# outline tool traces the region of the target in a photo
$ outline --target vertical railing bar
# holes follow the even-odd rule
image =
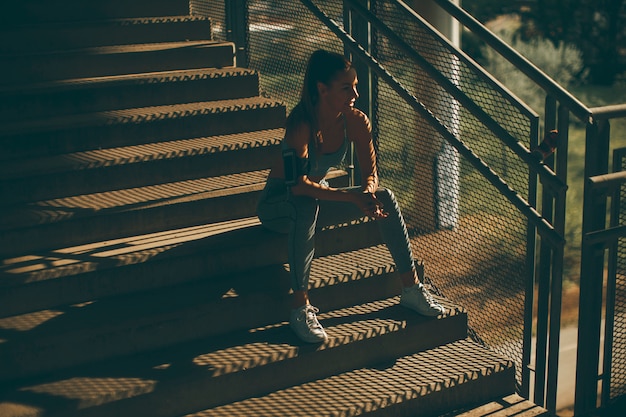
[[[575,403],[575,415],[583,415],[595,410],[596,406],[600,346],[603,274],[604,268],[604,249],[598,245],[592,245],[584,239],[589,232],[605,229],[606,225],[606,200],[598,199],[592,183],[588,178],[608,173],[608,159],[609,147],[605,137],[602,133],[602,126],[601,122],[593,120],[587,126],[585,154],[585,171],[584,200],[582,234],[579,316]]]
[[[549,345],[548,349],[547,408],[550,412],[556,413],[560,342],[563,275],[564,247],[553,247],[552,272],[552,282],[550,294]],[[558,110],[557,128],[559,133],[556,155],[556,174],[562,181],[567,182],[568,160],[569,120],[569,109],[560,103]],[[553,224],[557,233],[565,235],[566,203],[566,192],[555,195],[554,219]]]
[[[353,142],[350,142],[348,152],[348,164],[347,168],[348,174],[348,185],[351,187],[355,185],[355,156],[354,154],[355,150]],[[344,28],[347,33],[354,38],[352,17],[352,13],[348,5],[344,0],[343,5],[343,16]],[[344,46],[344,56],[349,57],[350,53],[349,49]]]
[[[527,247],[526,251],[528,274],[525,289],[524,314],[524,324],[522,354],[522,365],[521,384],[519,388],[521,395],[525,398],[530,398],[530,392],[531,365],[532,351],[533,324],[534,304],[534,291],[536,275],[535,267],[537,236],[537,228],[529,222],[527,224]],[[529,166],[529,182],[528,201],[531,206],[536,207],[537,203],[538,183],[538,173]],[[535,148],[539,142],[540,127],[538,118],[533,118],[531,121],[529,142],[531,150]]]
[[[549,298],[549,285],[551,269],[551,263],[552,253],[549,246],[546,242],[540,241],[540,254],[538,279],[537,304],[537,323],[535,353],[535,385],[534,402],[543,406],[545,403],[545,389],[547,366],[548,308]],[[551,210],[553,203],[544,197],[543,207],[547,206]],[[542,215],[546,216],[545,211]]]
[[[615,314],[615,303],[618,254],[617,255],[619,239],[614,241],[609,245],[607,276],[605,325],[603,359],[601,402],[602,408],[609,405],[611,394],[611,389],[613,341]],[[615,227],[619,226],[619,218],[621,201],[621,191],[623,184],[614,188],[611,199],[610,227]],[[622,170],[622,165],[621,160],[622,156],[620,152],[614,152],[613,159],[613,172],[618,172]],[[606,119],[606,131],[607,141],[610,141],[610,121]]]
[[[370,76],[369,80],[370,84],[371,113],[373,117],[369,118],[372,125],[372,134],[376,155],[379,155],[379,126],[378,119],[379,105],[378,82],[378,74],[370,69]],[[370,23],[370,46],[371,50],[370,52],[372,56],[379,56],[378,45],[378,32],[375,26]],[[370,9],[375,16],[378,16],[379,10],[379,0],[370,0]]]
[[[582,239],[581,246],[581,262],[579,308],[577,353],[576,368],[575,397],[575,415],[581,415],[590,409],[589,390],[590,380],[589,367],[593,373],[593,361],[587,356],[589,349],[588,342],[589,330],[584,319],[588,314],[587,310],[589,310],[588,299],[589,295],[586,291],[589,286],[589,276],[591,272],[589,264],[590,262],[585,235],[591,227],[586,224],[590,223],[589,216],[591,215],[590,198],[590,191],[591,186],[587,180],[584,184],[583,209]],[[591,169],[591,161],[593,160],[590,156],[594,152],[593,147],[589,146],[593,141],[596,135],[597,125],[594,123],[588,123],[586,130],[585,172],[583,177],[588,178],[590,172],[596,171]],[[594,367],[597,369],[597,362]]]
[[[371,23],[358,14],[353,12],[350,2],[343,1],[344,30],[368,52],[372,53],[372,45],[370,33],[371,29]],[[372,76],[372,72],[369,66],[365,65],[357,59],[355,60],[348,48],[344,46],[344,54],[351,59],[358,75],[359,83],[359,97],[357,100],[357,107],[365,112],[372,121],[374,118],[372,96]],[[356,178],[356,172],[358,172],[358,161],[355,157],[354,152],[354,145],[351,141],[350,146],[348,161],[349,182],[351,186],[360,183],[360,178]],[[360,0],[364,5],[367,10],[371,10],[371,0]]]
[[[248,0],[225,0],[225,15],[226,33],[227,39],[235,44],[236,52],[236,64],[240,67],[249,67],[249,45],[248,4]]]
[[[599,280],[596,284],[597,298],[597,307],[595,319],[597,320],[598,358],[598,362],[600,362],[600,350],[604,351],[604,346],[606,346],[606,339],[603,347],[599,338],[602,333],[602,309],[606,307],[602,305],[605,288],[604,285],[605,255],[606,252],[603,248],[602,256],[598,255],[598,270]],[[601,167],[603,173],[609,173],[610,130],[610,124],[608,119],[603,119],[598,121],[599,130],[598,135],[599,141],[597,145],[602,152],[598,154],[598,163]],[[607,224],[607,200],[609,196],[606,192],[602,200],[603,204],[598,211],[598,223],[595,230],[605,229]],[[600,375],[596,377],[596,382],[599,378],[601,383],[601,388],[605,388],[603,382],[605,376],[610,378],[610,368],[607,373],[606,362],[606,358],[602,357],[601,367],[601,371]],[[604,396],[603,390],[601,390],[600,399]],[[610,319],[606,316],[605,325]],[[597,389],[597,381],[596,383],[596,391]]]
[[[535,352],[535,385],[534,400],[536,404],[545,405],[547,366],[547,357],[549,322],[550,280],[552,269],[552,259],[553,253],[549,244],[542,239],[540,243],[539,271],[538,276],[537,315],[536,347]],[[544,136],[556,128],[557,112],[557,102],[553,96],[547,95],[545,101],[545,111]],[[553,198],[549,190],[542,186],[542,204],[541,211],[542,215],[548,222],[553,223]],[[554,162],[554,155],[550,155],[544,162],[549,167],[553,170]]]

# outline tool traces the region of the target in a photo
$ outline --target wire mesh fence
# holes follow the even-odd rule
[[[611,360],[610,378],[609,396],[611,400],[626,395],[626,238],[620,238],[617,243],[615,277],[610,278],[615,279],[614,286],[614,298],[613,302],[614,308],[614,319],[612,333]],[[626,225],[626,184],[620,185],[618,225]],[[619,164],[613,168],[616,171],[623,171],[626,167],[626,149],[617,150],[619,157]]]
[[[189,5],[191,15],[198,16],[206,16],[211,18],[211,35],[213,40],[220,41],[224,41],[228,40],[226,25],[226,8],[225,6],[226,0],[190,0]]]
[[[396,193],[413,239],[415,255],[426,262],[426,275],[444,295],[464,306],[469,311],[469,323],[476,338],[515,361],[518,382],[521,378],[526,283],[533,273],[527,246],[527,221],[513,205],[442,137],[435,128],[389,86],[373,77],[371,115],[378,154],[381,183]],[[394,40],[373,29],[370,34],[371,43],[368,47],[374,58],[426,107],[444,125],[524,199],[528,198],[530,173],[527,165],[494,134],[491,124],[497,124],[518,142],[529,148],[537,129],[537,116],[516,101],[423,21],[398,7],[397,2],[378,0],[372,12],[433,67],[447,78],[453,87],[485,113],[479,117],[456,98],[423,68],[404,54]],[[263,93],[286,103],[289,112],[298,101],[307,59],[312,52],[321,48],[341,53],[345,51],[342,41],[299,1],[252,0],[248,2],[249,41],[248,48],[250,67],[259,71]],[[191,12],[213,16],[217,28],[223,27],[223,1],[192,0]],[[342,1],[322,1],[313,2],[341,28],[347,15]],[[219,29],[216,36],[226,36]]]
[[[519,213],[468,161],[463,158],[423,119],[399,97],[383,84],[378,87],[378,113],[372,116],[378,128],[379,155],[382,181],[391,188],[399,190],[404,213],[416,236],[421,235],[416,252],[430,267],[426,272],[442,292],[468,309],[470,327],[482,341],[517,361],[520,377],[524,316],[525,284],[528,278],[526,237],[527,225]],[[376,59],[466,145],[522,196],[528,196],[529,169],[486,125],[421,67],[398,52],[392,40],[379,33],[376,37]],[[376,15],[434,68],[516,139],[527,146],[532,133],[533,115],[518,105],[492,84],[484,74],[422,20],[408,14],[392,1],[377,1]]]

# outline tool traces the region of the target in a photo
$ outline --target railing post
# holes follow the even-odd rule
[[[539,252],[538,277],[537,314],[534,402],[544,406],[551,412],[556,412],[561,315],[563,264],[564,251],[562,246],[555,246],[541,239]],[[569,111],[564,105],[558,105],[554,97],[546,96],[544,138],[555,128],[559,133],[559,146],[556,152],[546,157],[544,163],[556,172],[557,177],[565,183],[567,178]],[[554,226],[556,232],[563,237],[565,231],[566,192],[554,192],[544,187],[542,191],[542,216]],[[530,287],[526,296],[533,300]],[[525,331],[529,332],[533,326],[529,326]]]
[[[344,54],[350,58],[356,71],[359,82],[358,86],[359,96],[357,100],[356,106],[367,114],[371,121],[372,125],[372,134],[374,141],[374,145],[377,149],[377,131],[374,105],[376,92],[375,87],[375,76],[368,66],[350,53],[347,47],[344,50]],[[344,28],[368,53],[373,54],[374,45],[371,25],[368,21],[357,14],[351,11],[348,2],[344,2]],[[356,177],[355,173],[358,172],[357,161],[354,154],[354,146],[351,142],[348,165],[349,179],[350,185],[356,185],[361,179]],[[375,0],[359,0],[367,10],[371,10],[375,9]]]
[[[563,246],[552,247],[552,277],[550,297],[550,310],[547,389],[547,409],[556,414],[560,345],[561,319],[563,276],[564,250]],[[569,117],[569,109],[561,104],[558,109],[557,129],[559,133],[559,144],[556,155],[556,174],[563,182],[567,183],[568,161]],[[555,201],[553,225],[557,233],[564,237],[565,233],[566,209],[566,194],[562,192],[553,196]]]
[[[604,407],[608,406],[611,398],[611,387],[615,322],[617,278],[618,249],[619,241],[615,240],[609,245],[608,266],[608,273],[606,295],[605,323],[603,361],[604,363],[602,378],[602,387],[601,406]],[[614,189],[611,195],[611,212],[609,225],[611,228],[618,227],[620,223],[621,191],[622,184]],[[612,172],[618,172],[622,171],[622,156],[621,152],[614,152],[613,159]],[[607,119],[606,134],[610,142],[610,121]]]
[[[534,368],[532,361],[532,348],[534,313],[534,296],[536,273],[535,269],[536,261],[537,227],[528,222],[527,227],[527,233],[526,246],[528,275],[525,288],[524,309],[524,323],[522,357],[522,361],[521,384],[519,390],[521,395],[525,398],[530,398],[530,388],[531,372]],[[531,206],[537,207],[538,189],[538,173],[532,167],[529,171],[529,180],[528,201]],[[539,140],[540,132],[539,119],[533,119],[530,131],[529,143],[531,148],[537,147]]]
[[[549,244],[541,239],[539,252],[537,300],[537,319],[535,361],[535,381],[534,402],[541,405],[545,405],[546,389],[547,359],[549,311],[551,266],[553,254]],[[555,98],[547,95],[545,102],[545,113],[544,134],[556,128],[557,114],[557,104]],[[542,193],[542,216],[551,224],[553,220],[553,199],[548,190],[544,187]],[[549,168],[554,168],[554,153],[546,158],[544,162]]]
[[[225,19],[227,40],[233,42],[236,48],[236,65],[240,67],[249,67],[249,47],[248,42],[249,38],[248,33],[248,0],[225,0]]]
[[[592,120],[587,126],[585,157],[585,169],[584,202],[582,232],[578,340],[575,403],[575,415],[583,415],[595,410],[597,402],[598,376],[602,306],[602,295],[604,275],[604,246],[587,241],[586,236],[592,231],[604,229],[606,224],[606,198],[597,198],[589,178],[608,173],[609,149],[609,138],[606,131],[608,126],[607,122]]]

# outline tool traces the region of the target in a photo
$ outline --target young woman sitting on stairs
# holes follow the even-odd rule
[[[370,121],[364,113],[354,107],[355,100],[359,97],[357,90],[357,75],[352,63],[339,54],[318,49],[309,59],[300,100],[288,116],[285,135],[282,144],[282,156],[273,165],[257,209],[258,216],[264,226],[271,230],[288,234],[288,256],[293,294],[293,307],[289,324],[301,340],[312,343],[324,341],[329,336],[316,318],[317,309],[310,304],[308,296],[308,281],[314,253],[314,242],[319,200],[326,200],[336,204],[350,205],[377,222],[382,236],[395,262],[403,284],[400,300],[400,304],[426,316],[436,316],[444,312],[444,308],[437,303],[418,279],[406,226],[394,195],[390,190],[379,187],[375,152],[372,139]],[[362,186],[332,189],[324,179],[331,168],[339,166],[346,156],[351,141],[354,145],[359,163]]]

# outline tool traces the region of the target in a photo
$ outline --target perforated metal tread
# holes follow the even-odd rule
[[[69,56],[107,55],[124,54],[143,52],[163,51],[177,49],[184,47],[222,46],[232,47],[232,44],[226,42],[209,40],[196,40],[192,41],[179,41],[152,43],[120,45],[110,45],[79,48],[73,50],[61,51],[54,51],[54,54],[60,57],[64,55]],[[21,54],[17,53],[13,54],[7,54],[7,57],[24,58],[35,58],[40,57],[44,58],[52,56],[50,52],[39,52],[41,53]]]
[[[93,127],[117,125],[129,125],[169,119],[177,119],[209,114],[217,114],[234,111],[281,107],[282,103],[262,97],[252,97],[239,99],[186,103],[107,111],[85,114],[80,114],[23,122],[7,123],[0,128],[0,136],[29,133],[50,131],[81,127]]]
[[[467,407],[442,415],[441,417],[533,417],[537,416],[552,417],[556,417],[546,409],[531,402],[516,394],[511,394],[478,405]]]
[[[73,90],[91,88],[95,87],[104,88],[114,85],[114,86],[140,84],[153,85],[158,83],[175,82],[204,79],[209,78],[222,78],[253,74],[257,74],[256,70],[237,67],[228,67],[226,68],[208,68],[173,70],[142,73],[67,79],[37,83],[4,85],[0,85],[0,94],[20,92],[31,93],[37,93]]]
[[[252,228],[258,229],[260,224],[257,218],[247,218],[232,221],[201,225],[102,241],[67,247],[61,247],[43,252],[39,251],[5,258],[0,266],[0,286],[11,287],[34,283],[119,267],[142,264],[159,257],[167,256],[169,252],[184,246],[192,245],[205,239],[225,233]]]
[[[66,0],[54,2],[38,0],[23,0],[18,2],[10,2],[6,4],[0,19],[3,25],[32,24],[33,20],[39,23],[50,21],[70,22],[79,20],[86,21],[95,21],[105,18],[120,18],[154,16],[161,16],[184,15],[189,13],[189,5],[185,2],[180,2],[168,0],[151,0],[148,6],[141,1],[109,0],[105,2],[87,2],[83,0]]]
[[[396,361],[380,367],[364,368],[293,387],[262,396],[187,415],[186,417],[217,417],[248,416],[264,417],[301,416],[352,416],[373,414],[378,415],[395,415],[393,407],[413,401],[415,415],[434,415],[437,409],[444,410],[458,400],[464,386],[512,370],[513,363],[468,340],[463,340],[412,355],[400,358]],[[436,392],[451,398],[444,404],[428,404],[428,397],[435,397]],[[512,383],[501,390],[512,390]],[[386,408],[390,413],[383,413]]]
[[[0,287],[10,287],[39,282],[119,267],[148,263],[152,260],[166,258],[173,253],[179,256],[192,254],[199,250],[209,250],[215,246],[224,248],[239,244],[238,238],[244,238],[246,243],[266,240],[275,235],[261,228],[257,217],[248,217],[239,219],[174,229],[125,237],[121,237],[70,246],[60,246],[44,251],[35,250],[25,253],[5,257],[0,265]],[[215,241],[218,236],[223,239],[221,245],[216,245]],[[201,249],[206,243],[207,249]]]
[[[89,46],[114,44],[126,42],[138,43],[150,40],[153,42],[170,40],[210,39],[211,27],[211,19],[203,16],[162,16],[156,17],[116,18],[85,21],[84,20],[65,22],[44,22],[37,25],[10,26],[3,28],[4,37],[0,42],[0,53],[23,53],[27,51],[47,51],[68,49],[68,45],[75,48]],[[185,31],[176,31],[177,27],[185,28]]]
[[[9,230],[38,225],[55,223],[74,219],[149,209],[199,201],[241,193],[261,190],[269,171],[246,172],[218,177],[205,178],[129,189],[47,200],[34,203],[24,206],[12,207],[1,211],[0,230]]]
[[[235,45],[231,42],[209,41],[175,41],[169,42],[91,47],[60,51],[18,54],[6,54],[7,59],[11,60],[12,65],[0,68],[0,84],[7,84],[37,82],[75,78],[117,75],[192,68],[223,67],[236,67],[235,54]]]
[[[74,171],[76,175],[80,175],[79,171],[165,160],[195,157],[229,151],[237,151],[276,145],[280,142],[284,134],[284,129],[280,128],[236,134],[187,139],[130,146],[86,151],[59,155],[55,155],[29,159],[26,164],[24,160],[9,160],[0,165],[0,179],[12,179],[37,175],[49,175],[59,172]]]
[[[59,305],[80,303],[85,301],[155,289],[225,274],[244,273],[254,268],[262,268],[287,262],[286,245],[286,236],[270,232],[260,226],[256,218],[239,220],[166,231],[152,234],[92,243],[63,249],[32,251],[4,259],[0,271],[0,316],[7,316],[54,307]],[[337,229],[323,230],[316,235],[316,251],[319,257],[382,243],[373,222],[352,225],[346,231]],[[392,290],[397,294],[397,285]],[[240,259],[248,259],[245,264]]]
[[[82,320],[69,326],[63,325],[59,328],[53,326],[37,330],[39,335],[43,334],[71,332],[81,333],[81,327],[91,327],[93,323],[98,321],[116,323],[131,312],[135,315],[151,315],[181,308],[189,308],[206,303],[207,297],[214,297],[216,290],[223,298],[235,298],[257,292],[262,293],[270,290],[276,296],[286,296],[289,284],[284,280],[288,275],[287,264],[266,267],[240,274],[221,276],[207,276],[202,280],[191,282],[187,286],[168,288],[161,292],[153,291],[146,294],[136,294],[111,300],[103,299],[87,308],[81,309],[73,305],[59,306],[57,312],[45,310],[22,314],[11,317],[0,318],[0,331],[12,329],[26,331],[37,328],[43,325],[50,326],[49,320],[75,308],[81,311]],[[398,293],[400,286],[396,277],[392,275],[395,271],[395,265],[385,245],[378,245],[352,251],[320,257],[313,260],[310,279],[311,294],[318,294],[320,289],[335,290],[337,285],[352,284],[372,279],[389,281],[393,296]],[[317,300],[327,308],[335,309],[342,305],[340,301]],[[462,308],[444,300],[444,304],[449,310],[460,312]],[[378,297],[386,297],[388,294],[375,292]],[[274,306],[287,309],[287,304]],[[86,319],[89,324],[81,321]]]
[[[288,386],[302,381],[294,368],[313,366],[313,372],[303,372],[304,378],[321,377],[334,370],[351,368],[395,358],[400,351],[432,348],[433,344],[462,338],[465,323],[457,306],[439,320],[423,318],[397,305],[397,297],[321,314],[331,337],[322,345],[302,345],[283,322],[276,325],[197,342],[154,353],[145,353],[139,357],[119,360],[66,372],[55,378],[45,378],[42,382],[19,386],[14,394],[7,394],[5,403],[0,403],[0,410],[13,397],[20,398],[19,392],[31,392],[46,396],[59,399],[48,412],[58,411],[57,407],[73,409],[77,404],[83,407],[109,403],[114,409],[104,409],[102,415],[133,415],[132,410],[165,409],[189,410],[193,405],[185,404],[184,397],[195,396],[194,404],[216,405],[227,401],[227,397],[243,398],[253,392],[261,393],[271,386]],[[41,350],[38,359],[45,360],[51,352],[73,352],[74,357],[99,351],[98,341],[106,345],[107,336],[92,333],[79,338],[58,335],[58,346],[50,347],[44,339],[38,347],[28,347],[20,352],[22,361],[30,355],[29,350]],[[409,334],[421,331],[432,333],[434,325],[440,330],[440,337],[420,341]],[[136,333],[130,332],[126,339],[128,344],[141,344]],[[127,413],[122,411],[129,404],[112,402],[126,398],[134,398]],[[34,394],[31,405],[42,406]],[[173,324],[162,324],[154,328],[169,329]],[[124,332],[118,331],[117,338],[124,338]],[[352,354],[365,348],[368,353]],[[148,415],[164,415],[156,410]],[[150,330],[144,324],[142,334]],[[160,389],[152,392],[155,383]],[[62,401],[65,396],[73,401]],[[181,364],[182,358],[190,364]],[[263,308],[273,308],[268,304]]]

